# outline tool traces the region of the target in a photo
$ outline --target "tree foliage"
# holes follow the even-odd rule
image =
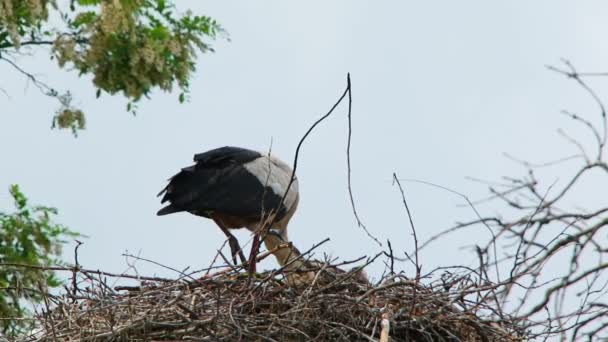
[[[51,46],[51,58],[55,59],[60,67],[74,69],[81,75],[91,75],[98,98],[103,93],[115,94],[120,93],[129,100],[127,110],[133,110],[133,104],[156,88],[170,92],[176,85],[180,90],[179,101],[183,102],[188,91],[190,77],[195,68],[196,51],[205,52],[212,50],[204,38],[213,39],[223,31],[216,21],[206,16],[198,16],[191,13],[179,14],[171,2],[164,0],[72,0],[61,4],[53,0],[0,0],[0,60],[8,63],[35,83],[45,94],[57,98],[60,104],[53,121],[53,125],[62,128],[71,128],[74,132],[85,127],[85,114],[71,105],[71,95],[69,91],[61,93],[51,87],[36,80],[34,76],[21,68],[10,56],[44,45]]]
[[[17,185],[11,185],[10,194],[14,200],[15,211],[11,213],[0,212],[0,265],[4,265],[0,269],[0,317],[6,318],[0,321],[0,331],[6,335],[15,335],[28,326],[28,321],[13,318],[22,318],[28,315],[28,310],[25,302],[36,303],[43,299],[43,294],[47,293],[49,288],[56,287],[62,284],[53,272],[42,270],[36,267],[61,264],[58,258],[66,238],[75,237],[79,235],[56,223],[51,219],[58,213],[55,208],[43,206],[32,206]],[[18,267],[23,264],[32,267]]]

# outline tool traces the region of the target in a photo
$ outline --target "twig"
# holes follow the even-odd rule
[[[78,289],[76,277],[77,272],[80,271],[80,266],[78,258],[78,251],[79,247],[83,244],[80,240],[75,240],[77,244],[76,245],[74,249],[74,259],[75,263],[72,274],[72,287],[74,299],[77,295]]]
[[[356,209],[356,207],[352,189],[351,174],[351,155],[352,121],[352,87],[351,83],[350,74],[347,74],[348,105],[348,125],[347,154],[347,180],[349,196],[353,213],[356,219],[357,223],[359,227],[363,228],[368,237],[375,241],[381,248],[382,244],[376,237],[371,234],[367,228],[360,219]]]

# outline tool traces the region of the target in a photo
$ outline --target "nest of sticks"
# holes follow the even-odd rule
[[[525,333],[516,323],[498,315],[493,311],[491,298],[473,301],[466,298],[474,292],[477,298],[489,298],[479,295],[480,288],[472,288],[466,278],[456,277],[447,283],[445,279],[424,285],[420,278],[409,278],[402,274],[388,274],[375,284],[369,283],[362,272],[366,264],[347,271],[326,262],[306,262],[309,268],[288,272],[284,269],[250,275],[241,267],[232,267],[199,277],[185,276],[174,280],[159,278],[130,276],[134,285],[109,286],[111,277],[126,277],[99,271],[73,268],[72,286],[59,296],[49,296],[46,308],[38,311],[39,329],[28,336],[26,340],[49,341],[294,341],[519,341],[525,340]],[[292,282],[307,273],[307,282]]]

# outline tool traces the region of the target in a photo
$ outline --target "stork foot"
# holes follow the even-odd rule
[[[242,263],[244,263],[247,261],[237,239],[231,234],[228,236],[228,240],[231,251],[232,260],[235,265],[238,264],[237,256],[240,257]]]
[[[246,263],[246,259],[237,239],[230,232],[226,226],[219,219],[213,218],[213,219],[220,228],[227,238],[231,251],[232,260],[235,265],[238,264],[237,255],[240,257],[242,263]]]

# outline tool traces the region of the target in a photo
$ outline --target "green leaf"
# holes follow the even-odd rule
[[[84,25],[88,25],[92,23],[97,19],[97,15],[95,12],[91,11],[87,11],[85,12],[79,13],[76,17],[72,22],[72,26],[75,28],[78,28]]]
[[[151,38],[153,38],[157,40],[165,40],[167,39],[169,35],[168,31],[166,27],[162,25],[157,25],[151,30],[149,34]]]
[[[82,6],[92,6],[100,4],[102,0],[77,0],[77,3]]]
[[[161,13],[163,12],[166,7],[166,3],[165,0],[157,0],[157,5],[156,9]]]

